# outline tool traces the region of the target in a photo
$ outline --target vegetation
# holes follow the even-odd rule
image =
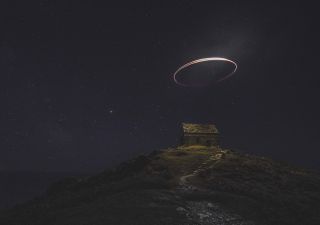
[[[191,146],[180,146],[175,148],[154,152],[147,156],[140,156],[133,160],[123,163],[115,168],[91,177],[65,179],[52,185],[45,195],[9,210],[0,213],[0,225],[36,225],[40,224],[57,225],[140,224],[168,224],[172,225],[193,224],[302,224],[320,224],[320,177],[318,173],[297,168],[265,158],[242,154],[228,150],[224,150],[217,147]],[[181,185],[182,176],[188,184]]]

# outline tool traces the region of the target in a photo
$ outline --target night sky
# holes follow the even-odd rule
[[[125,1],[115,4],[108,1],[0,1],[0,107],[0,170],[31,171],[98,171],[143,153],[177,145],[179,139],[181,122],[215,123],[221,132],[223,146],[244,152],[265,156],[310,168],[319,168],[320,149],[319,62],[320,18],[317,5],[308,5],[306,1],[281,3],[273,1],[207,1],[171,1],[167,3],[163,1]],[[176,85],[172,78],[174,71],[189,60],[212,56],[226,57],[238,62],[239,69],[233,77],[218,84],[200,88],[187,88]]]

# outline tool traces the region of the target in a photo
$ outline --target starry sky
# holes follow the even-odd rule
[[[244,152],[270,157],[297,165],[319,169],[320,122],[319,89],[319,34],[320,17],[316,6],[302,1],[279,2],[267,1],[128,1],[113,3],[105,1],[0,1],[0,103],[0,171],[98,171],[138,155],[177,145],[179,139],[181,122],[215,123],[220,131],[223,146]],[[172,75],[177,68],[190,60],[213,56],[227,57],[238,63],[239,69],[233,77],[221,83],[201,88],[187,88],[178,86],[173,82]]]

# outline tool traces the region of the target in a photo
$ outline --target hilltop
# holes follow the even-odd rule
[[[146,156],[140,156],[94,176],[80,178],[68,178],[55,183],[47,191],[45,195],[9,210],[0,213],[0,225],[91,225],[109,224],[132,225],[202,225],[217,224],[221,225],[286,224],[320,224],[320,177],[318,173],[298,168],[266,158],[249,155],[213,146],[209,147],[199,146],[182,146],[154,152]]]

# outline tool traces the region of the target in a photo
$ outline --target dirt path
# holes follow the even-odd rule
[[[203,171],[210,161],[213,161],[220,160],[223,154],[225,154],[226,151],[219,150],[221,151],[214,154],[213,154],[200,164],[199,167],[190,174],[184,175],[179,178],[179,184],[180,188],[184,189],[193,190],[198,189],[199,191],[199,188],[195,186],[190,184],[190,182],[188,182],[188,179],[193,177],[197,176],[199,172]]]
[[[199,190],[199,188],[189,183],[188,179],[193,177],[197,176],[199,172],[203,170],[204,168],[208,163],[211,159],[211,157],[209,157],[206,161],[202,162],[200,166],[190,174],[184,175],[179,178],[179,184],[180,188],[187,190]]]
[[[180,177],[179,181],[179,185],[181,186],[185,186],[190,185],[190,183],[189,185],[187,179],[196,175],[193,173],[191,174],[185,175]]]

